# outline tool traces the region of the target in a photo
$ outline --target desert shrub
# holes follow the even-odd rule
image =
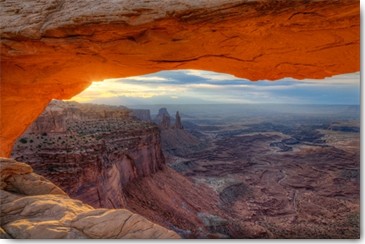
[[[27,139],[28,138],[21,138],[19,141],[24,144],[26,144],[28,142]]]
[[[33,143],[34,141],[32,139],[28,142]]]
[[[48,172],[55,172],[56,170],[56,168],[52,165],[48,165],[47,168]]]

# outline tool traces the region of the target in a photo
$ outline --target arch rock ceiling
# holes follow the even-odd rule
[[[349,0],[332,1],[328,0],[273,0],[269,1],[255,0],[173,0],[169,1],[133,0],[109,0],[93,1],[71,0],[36,0],[30,1],[4,0],[0,2],[1,24],[1,155],[8,156],[14,141],[41,112],[52,98],[60,99],[69,98],[79,93],[93,81],[111,78],[131,76],[172,69],[200,69],[228,73],[253,80],[266,79],[273,80],[285,77],[301,78],[322,78],[338,74],[358,71],[360,63],[360,16],[359,1]]]

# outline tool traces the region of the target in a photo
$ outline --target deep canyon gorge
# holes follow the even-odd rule
[[[353,238],[359,235],[359,142],[358,107],[350,106],[293,106],[295,112],[285,111],[285,120],[275,117],[281,106],[268,105],[270,112],[254,105],[202,105],[198,114],[185,105],[181,107],[190,114],[183,121],[178,111],[174,119],[165,108],[160,108],[158,114],[151,116],[148,109],[133,110],[126,107],[76,103],[53,100],[41,115],[18,140],[13,149],[12,157],[30,164],[37,173],[51,180],[70,196],[96,208],[125,208],[136,213],[177,233],[184,238]]]
[[[143,75],[163,70],[196,69],[226,73],[252,81],[265,80],[275,81],[283,78],[318,79],[360,71],[360,6],[357,0],[328,1],[250,0],[159,1],[139,0],[101,1],[39,0],[26,1],[4,0],[0,2],[1,23],[0,122],[1,225],[0,236],[4,238],[343,238],[355,239],[360,237],[360,109],[358,105],[314,106],[295,106],[284,112],[266,97],[262,106],[223,105],[187,107],[168,104],[156,108],[152,106],[129,107],[88,104],[65,101],[80,93],[92,83],[106,79]]]

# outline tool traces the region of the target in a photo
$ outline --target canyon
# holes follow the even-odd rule
[[[121,106],[111,106],[58,101],[54,100],[41,115],[18,140],[14,147],[12,155],[17,161],[25,161],[33,167],[36,173],[48,178],[73,198],[97,208],[127,209],[186,238],[359,238],[359,192],[360,188],[359,125],[359,108],[355,106],[285,106],[285,113],[280,105],[202,105],[191,108],[187,105],[160,109],[156,116],[151,116],[150,111],[153,107],[144,108],[141,117],[147,121],[136,118],[134,110]],[[176,112],[175,118],[171,118],[168,111],[184,111],[185,118]],[[152,124],[150,118],[157,122]]]
[[[212,189],[219,198],[218,207],[246,232],[234,237],[247,237],[247,233],[258,231],[262,238],[302,238],[306,239],[329,238],[360,238],[360,143],[359,124],[360,106],[282,105],[231,105],[203,105],[191,107],[182,105],[176,107],[191,115],[183,120],[184,128],[195,134],[200,134],[200,138],[205,140],[206,147],[196,152],[167,158],[168,165],[197,184],[202,184]],[[170,109],[177,109],[172,105]]]
[[[50,111],[46,108],[53,99],[69,99],[82,91],[93,82],[106,79],[141,75],[162,70],[183,69],[199,69],[226,73],[254,81],[265,79],[272,80],[288,77],[300,79],[311,78],[318,79],[360,70],[360,1],[350,0],[331,1],[245,0],[161,1],[138,0],[96,1],[46,0],[24,1],[0,0],[1,23],[0,30],[1,57],[0,88],[0,157],[15,157],[17,161],[1,158],[1,236],[5,238],[175,238],[179,237],[198,238],[360,238],[359,172],[359,130],[357,109],[337,107],[341,111],[322,118],[282,114],[280,120],[275,116],[257,117],[253,114],[230,125],[237,117],[214,116],[207,120],[201,115],[190,121],[182,116],[173,127],[165,115],[163,126],[154,124],[146,109],[131,111],[121,106],[112,108],[101,105],[69,105],[67,109],[60,102]],[[108,230],[101,228],[106,219],[111,220]],[[304,126],[308,130],[300,131],[297,124]],[[185,110],[167,108],[186,114]],[[41,191],[34,191],[41,184]]]
[[[161,145],[174,141],[173,148],[179,148],[184,151],[190,148],[191,136],[181,128],[165,127],[163,121],[158,125],[151,122],[136,119],[135,111],[122,106],[112,106],[59,101],[53,100],[41,115],[18,140],[13,149],[12,157],[19,161],[26,162],[39,174],[52,181],[70,196],[96,208],[109,208],[113,209],[126,208],[138,213],[152,221],[175,231],[183,237],[200,238],[225,236],[235,230],[231,227],[225,235],[217,233],[204,224],[204,220],[210,216],[218,216],[223,213],[217,207],[218,198],[210,189],[201,185],[196,185],[164,164],[165,160]],[[140,117],[148,119],[150,115],[148,110],[136,110]],[[170,143],[166,150],[171,152],[172,148]],[[199,218],[199,213],[204,216]]]

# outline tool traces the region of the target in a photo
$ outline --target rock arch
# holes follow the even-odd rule
[[[124,77],[172,69],[201,69],[227,73],[253,80],[266,79],[275,80],[283,77],[304,78],[322,78],[338,74],[358,71],[360,67],[360,17],[359,0],[322,1],[258,0],[214,0],[192,1],[188,0],[156,1],[139,0],[101,1],[42,0],[26,1],[16,1],[6,0],[0,2],[1,30],[1,156],[8,156],[14,141],[39,114],[52,98],[70,98],[83,90],[93,81],[109,78]]]

